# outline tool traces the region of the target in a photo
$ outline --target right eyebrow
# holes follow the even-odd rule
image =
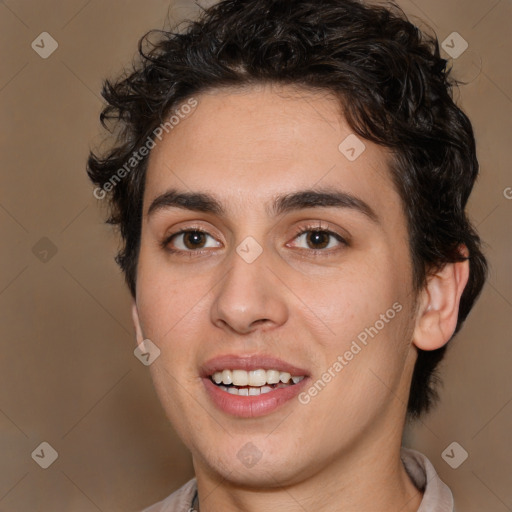
[[[160,210],[173,207],[206,213],[212,213],[220,216],[224,216],[225,212],[223,207],[218,201],[208,194],[197,192],[192,193],[186,192],[178,192],[174,188],[155,198],[152,202],[148,210],[147,215],[149,216]]]

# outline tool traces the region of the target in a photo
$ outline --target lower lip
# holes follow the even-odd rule
[[[226,413],[237,417],[248,418],[259,417],[270,413],[274,411],[297,396],[303,388],[308,378],[306,377],[299,383],[282,388],[275,388],[271,391],[267,393],[254,396],[241,396],[228,393],[213,383],[209,377],[204,377],[203,382],[208,394],[216,406]]]

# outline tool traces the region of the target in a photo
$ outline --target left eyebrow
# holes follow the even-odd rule
[[[276,196],[267,210],[268,215],[276,216],[293,211],[323,207],[345,208],[354,210],[363,214],[375,223],[379,223],[379,218],[373,209],[361,199],[346,192],[329,189],[309,189]],[[210,194],[201,192],[182,192],[172,189],[153,199],[146,215],[151,215],[157,211],[169,208],[176,208],[207,213],[211,213],[221,216],[226,216],[226,211],[219,200]]]
[[[329,189],[314,189],[310,190],[305,190],[279,196],[273,200],[271,209],[271,213],[276,216],[288,212],[303,209],[321,207],[348,208],[362,213],[375,223],[379,223],[379,217],[371,207],[363,200],[353,195],[346,192]]]

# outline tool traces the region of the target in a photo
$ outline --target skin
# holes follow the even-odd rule
[[[141,241],[133,315],[138,344],[148,338],[160,348],[161,355],[150,367],[153,381],[168,418],[192,454],[198,485],[201,512],[278,510],[293,511],[416,511],[423,497],[407,476],[399,457],[408,393],[418,346],[429,351],[446,343],[455,328],[459,299],[467,279],[468,262],[447,265],[431,277],[419,295],[413,292],[407,227],[402,204],[388,172],[390,157],[386,149],[364,140],[366,150],[354,161],[349,161],[337,147],[352,131],[343,118],[337,101],[328,94],[267,85],[237,90],[218,90],[199,95],[196,111],[175,127],[151,152],[147,173]],[[403,309],[306,405],[295,399],[265,416],[239,419],[218,409],[207,395],[199,374],[202,364],[216,355],[268,353],[307,370],[313,383],[351,346],[352,341],[398,301]],[[344,191],[366,202],[377,215],[377,222],[354,208],[317,207],[288,212],[275,217],[265,209],[277,195],[319,187]],[[225,216],[170,207],[147,213],[154,199],[169,190],[210,193],[224,206]],[[304,235],[296,237],[297,230],[311,225],[329,229],[347,239],[347,245],[328,237],[328,248],[320,249]],[[264,251],[253,263],[247,263],[235,250],[248,235],[254,238]],[[161,242],[180,230],[200,228],[208,232],[198,250],[190,247],[190,240],[178,235],[164,248]],[[256,446],[262,458],[250,468],[243,465],[236,454],[249,442]]]

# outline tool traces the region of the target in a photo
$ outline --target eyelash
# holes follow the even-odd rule
[[[199,256],[208,250],[185,250],[171,248],[169,245],[173,238],[186,233],[197,232],[211,236],[207,231],[199,227],[190,226],[192,227],[181,230],[166,237],[164,239],[161,243],[162,248],[173,254],[182,255],[186,257],[190,257]],[[323,228],[317,225],[309,225],[298,228],[294,235],[293,240],[304,234],[311,232],[317,232],[326,234],[334,238],[344,246],[348,246],[349,244],[346,239],[336,232],[326,228]],[[326,254],[330,254],[339,250],[339,249],[303,249],[312,254],[316,255],[321,253]]]

